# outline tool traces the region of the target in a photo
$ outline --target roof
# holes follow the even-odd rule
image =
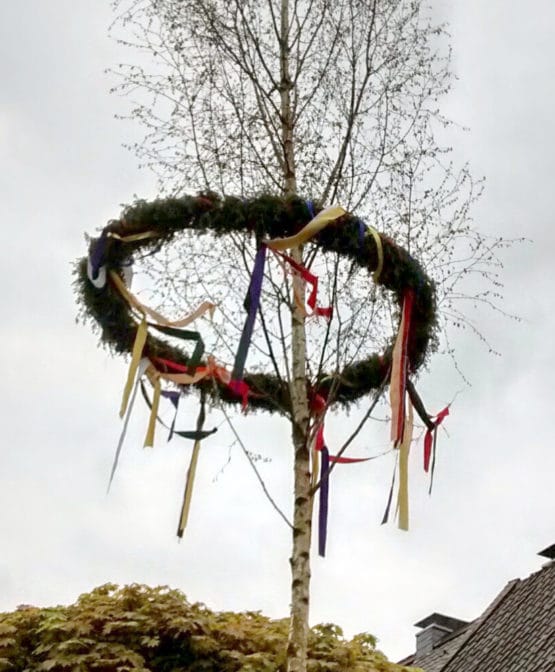
[[[415,653],[398,662],[400,665],[411,666],[416,666],[425,670],[425,672],[441,672],[443,666],[460,647],[463,640],[467,632],[468,626],[446,637],[437,644],[431,654],[418,658]]]
[[[437,625],[441,627],[445,627],[449,632],[455,632],[464,626],[468,625],[468,622],[441,614],[436,612],[435,612],[414,624],[414,625],[421,628],[425,628],[431,625]]]
[[[415,654],[401,662],[406,665],[415,665],[428,672],[555,672],[555,562],[551,562],[529,577],[510,581],[481,616],[467,626],[440,641],[429,656],[418,658]]]
[[[555,559],[555,544],[553,544],[539,552],[538,555],[552,560]]]

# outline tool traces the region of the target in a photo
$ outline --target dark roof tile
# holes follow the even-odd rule
[[[404,659],[403,664],[417,666],[427,672],[555,672],[555,561],[523,580],[516,579],[505,586],[481,617],[437,643],[431,654],[420,658],[415,654]]]
[[[467,630],[467,635],[443,666],[429,671],[424,660],[418,664],[429,672],[555,672],[555,563],[551,563],[524,580],[517,580],[508,585],[482,617]]]

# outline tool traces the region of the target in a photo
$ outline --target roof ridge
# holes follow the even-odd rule
[[[501,604],[512,591],[519,582],[523,581],[517,578],[508,582],[493,601],[486,609],[481,616],[471,622],[470,626],[466,635],[463,639],[460,645],[447,659],[444,665],[440,668],[439,672],[448,672],[448,667],[452,661],[473,637],[490,616]]]

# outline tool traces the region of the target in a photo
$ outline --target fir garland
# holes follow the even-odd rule
[[[259,240],[293,235],[303,228],[313,217],[306,201],[296,197],[287,199],[266,195],[246,201],[232,197],[221,198],[211,192],[200,195],[138,202],[125,208],[120,219],[109,222],[101,234],[105,244],[102,262],[105,268],[121,274],[125,265],[131,262],[134,254],[153,252],[170,243],[176,234],[187,229],[203,234],[210,232],[218,237],[233,232],[254,236]],[[394,293],[397,303],[401,305],[405,291],[412,288],[415,298],[408,347],[409,373],[414,374],[424,363],[433,341],[436,318],[434,286],[418,262],[405,250],[383,234],[379,234],[383,253],[383,266],[377,282]],[[137,327],[126,301],[109,280],[102,288],[95,287],[87,276],[87,256],[77,262],[77,291],[86,317],[99,326],[101,341],[117,353],[130,353],[134,345]],[[392,345],[382,353],[376,353],[345,367],[338,373],[322,373],[313,390],[326,398],[333,384],[333,402],[346,407],[382,385],[390,369]],[[319,232],[310,242],[326,252],[336,252],[371,272],[378,266],[378,248],[372,235],[365,235],[367,229],[355,215],[347,214]],[[288,385],[274,374],[246,373],[244,379],[252,392],[249,401],[249,407],[274,412],[289,412],[291,408]],[[150,358],[159,357],[187,367],[190,357],[184,351],[149,334],[143,355]],[[229,403],[240,403],[241,399],[219,380],[203,379],[194,386]],[[157,236],[131,242],[123,242],[106,234],[124,237],[153,231]],[[90,241],[90,253],[99,242],[97,238]]]

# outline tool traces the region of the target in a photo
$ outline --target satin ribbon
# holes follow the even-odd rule
[[[127,408],[129,398],[142,355],[143,349],[146,342],[147,334],[147,328],[146,319],[143,317],[137,328],[132,352],[132,356],[127,378],[124,388],[120,410],[120,417],[123,417]]]
[[[231,380],[231,375],[225,367],[216,365],[216,359],[212,356],[207,357],[207,362],[206,366],[200,366],[196,368],[195,373],[198,374],[204,374],[203,377],[212,376],[217,378],[224,384],[229,384]],[[160,357],[153,357],[152,362],[181,373],[186,373],[189,371],[189,367]],[[167,372],[158,370],[162,377],[169,375]],[[190,376],[188,377],[192,379],[194,377]]]
[[[329,455],[329,460],[331,463],[346,464],[355,464],[370,461],[387,453],[382,453],[382,454],[364,458],[345,457],[343,456]],[[316,431],[315,450],[320,451],[322,446],[324,445],[323,435],[324,429],[324,424],[322,423]]]
[[[312,453],[312,486],[316,486],[315,479],[315,475],[318,469],[318,453],[321,457],[319,499],[319,517],[318,521],[319,537],[319,555],[323,557],[325,554],[327,534],[327,526],[329,503],[329,472],[331,463],[350,464],[363,462],[371,460],[379,456],[374,456],[367,458],[352,458],[330,455],[324,439],[324,423],[323,414],[325,411],[325,406],[323,410],[320,402],[324,400],[320,395],[316,395],[311,405],[322,413],[322,417],[317,420],[317,424],[314,431],[314,435]]]
[[[196,441],[197,440],[202,440],[217,432],[217,427],[210,430],[203,430],[199,431],[193,430],[174,430],[177,414],[179,399],[181,395],[178,391],[162,390],[161,396],[169,399],[176,409],[176,412],[171,426],[168,426],[158,415],[157,418],[158,422],[165,428],[170,430],[170,434],[168,441],[172,438],[173,434],[185,439]],[[151,409],[152,405],[142,381],[141,382],[141,391],[147,405]]]
[[[194,444],[190,463],[187,472],[186,483],[182,506],[178,525],[177,536],[182,539],[188,520],[193,489],[201,443],[197,440]]]
[[[329,502],[329,479],[330,459],[329,452],[324,440],[324,425],[323,416],[318,421],[313,442],[313,462],[312,466],[313,474],[313,486],[315,485],[314,480],[314,476],[317,472],[318,455],[321,455],[319,502],[318,527],[318,552],[321,557],[325,556]]]
[[[89,277],[92,282],[98,279],[99,274],[101,267],[103,267],[107,241],[107,235],[105,231],[103,231],[91,250],[89,255],[88,264],[90,270]]]
[[[156,423],[158,416],[158,411],[161,394],[161,379],[167,380],[176,384],[194,384],[198,382],[208,375],[208,371],[196,372],[192,375],[187,373],[169,374],[160,371],[149,361],[149,365],[145,371],[154,389],[152,404],[149,404],[151,411],[146,435],[144,443],[145,448],[154,446],[154,439]],[[172,432],[170,428],[170,439]]]
[[[247,314],[236,355],[232,373],[232,380],[229,386],[231,390],[243,397],[243,403],[245,402],[243,381],[244,369],[248,352],[252,338],[253,331],[259,306],[263,279],[266,256],[266,245],[262,244],[258,249],[255,258],[252,274],[244,304]]]
[[[135,242],[151,238],[157,237],[160,235],[154,231],[147,231],[123,236],[117,233],[109,231],[107,234],[108,237],[115,239],[121,242]]]
[[[325,557],[327,538],[328,508],[329,502],[329,478],[330,460],[328,450],[324,443],[321,449],[321,466],[319,504],[319,516],[318,527],[319,531],[318,542],[318,552],[321,557]]]
[[[382,241],[380,236],[376,229],[368,225],[365,225],[363,221],[359,219],[358,221],[359,227],[359,244],[362,248],[364,242],[364,238],[369,235],[373,236],[375,247],[376,245],[377,263],[376,268],[372,274],[374,283],[378,284],[383,267],[384,258]]]
[[[294,235],[289,237],[272,239],[266,242],[269,248],[275,251],[280,251],[292,248],[301,245],[305,243],[335,220],[347,214],[347,211],[342,207],[338,205],[334,205],[327,208],[322,211],[311,220],[301,231]],[[366,225],[362,225],[366,227],[366,235],[370,234],[373,238],[375,243],[377,256],[377,266],[373,273],[373,280],[377,283],[383,269],[384,258],[382,241],[378,232],[373,227]],[[308,201],[307,206],[311,215],[314,212],[312,203]]]
[[[171,424],[169,428],[168,443],[173,437],[178,411],[181,393],[176,391],[170,390],[162,390],[162,396],[170,400],[175,409],[174,417]],[[162,422],[159,417],[158,419],[161,423]],[[143,395],[145,392],[143,389]],[[147,404],[149,401],[147,398]]]
[[[205,367],[198,367],[193,374],[185,373],[167,373],[154,369],[159,377],[164,380],[171,382],[177,385],[194,385],[196,384],[205,378],[210,374],[209,370]]]
[[[106,283],[107,272],[104,264],[104,260],[108,238],[112,238],[124,242],[133,242],[143,240],[159,235],[153,231],[144,232],[127,236],[121,236],[117,233],[104,230],[97,241],[90,253],[87,262],[87,274],[90,281],[97,289],[102,289]]]
[[[342,206],[334,205],[323,210],[306,225],[303,229],[293,236],[282,238],[277,238],[267,241],[265,241],[268,247],[274,250],[285,250],[293,248],[303,244],[309,240],[333,221],[348,213]]]
[[[209,377],[215,377],[226,386],[237,396],[241,397],[243,410],[245,410],[248,404],[248,397],[251,392],[248,384],[242,380],[233,380],[228,370],[223,367],[217,366],[213,357],[207,357],[207,366],[203,366],[197,367],[193,374],[185,373],[190,370],[184,366],[162,358],[154,357],[153,362],[158,363],[167,368],[172,368],[180,373],[170,373],[158,371],[161,378],[179,385],[186,385],[195,384],[204,378]]]
[[[308,283],[312,288],[308,298],[307,303],[312,312],[307,314],[302,298],[295,293],[295,299],[297,306],[305,316],[313,315],[322,316],[330,320],[333,312],[331,307],[324,308],[316,306],[318,289],[318,277],[310,272],[305,266],[294,260],[291,256],[287,255],[282,252],[273,250],[274,254],[280,258],[294,269],[304,281]]]
[[[388,496],[384,513],[381,523],[381,525],[387,524],[389,517],[393,496],[393,493],[395,485],[395,481],[396,477],[398,460],[398,451],[395,451],[396,455],[394,468]]]
[[[177,536],[182,538],[188,520],[193,489],[197,466],[201,443],[198,438],[194,444],[191,459],[187,473],[186,482],[182,505],[177,532]],[[198,432],[202,431],[203,426],[205,419],[205,402],[204,393],[201,391],[201,400],[199,414],[197,419],[196,430]]]
[[[392,355],[392,366],[390,382],[390,401],[392,414],[391,425],[391,439],[395,447],[399,445],[403,438],[405,418],[405,400],[408,360],[407,350],[412,310],[414,299],[414,293],[413,289],[407,289],[404,294],[401,320]]]
[[[407,416],[404,428],[403,438],[399,448],[399,480],[398,503],[398,527],[403,530],[408,531],[409,527],[409,509],[408,486],[408,462],[413,432],[413,411],[411,402],[407,399]]]
[[[316,306],[316,300],[318,284],[318,278],[314,275],[304,266],[283,253],[282,251],[302,245],[335,220],[348,213],[342,206],[334,205],[323,210],[310,221],[303,229],[293,236],[266,241],[267,246],[297,271],[304,280],[313,287],[307,303],[312,310],[312,314],[319,315],[331,320],[332,308],[321,308]],[[298,307],[303,313],[307,315],[303,300],[295,293],[295,300]],[[313,209],[312,202],[308,202],[307,206],[312,215]]]
[[[142,377],[150,363],[147,358],[141,360],[137,369],[137,375],[132,395],[127,408],[127,412],[124,419],[122,431],[119,438],[110,474],[108,486],[108,491],[109,491],[116,471],[127,430],[129,421],[136,397],[138,388]]]
[[[426,473],[429,471],[430,465],[430,460],[432,452],[432,445],[434,437],[437,433],[437,429],[442,422],[449,414],[449,406],[447,406],[436,416],[433,429],[427,429],[424,440],[424,469]]]
[[[135,308],[143,317],[137,330],[132,353],[132,357],[127,379],[124,389],[120,413],[120,418],[124,415],[138,363],[146,342],[147,334],[146,314],[159,323],[152,326],[173,336],[188,339],[194,338],[197,342],[197,346],[193,355],[193,359],[196,352],[198,360],[204,351],[204,345],[200,336],[195,332],[179,331],[175,328],[186,326],[207,312],[213,313],[215,305],[209,302],[204,302],[195,311],[184,318],[174,321],[168,320],[158,312],[144,305],[130,292],[118,273],[112,270],[109,274],[111,281],[131,308]],[[145,441],[145,445],[152,445],[155,422],[151,416]],[[181,384],[194,384],[198,380],[193,380],[178,383]],[[159,392],[155,386],[156,395],[159,401]]]
[[[184,340],[195,341],[195,347],[192,354],[188,360],[187,364],[190,370],[196,369],[199,364],[205,349],[204,343],[199,332],[176,328],[174,327],[167,327],[150,323],[148,325],[163,333],[166,335]]]
[[[374,283],[378,284],[381,273],[383,269],[384,258],[383,249],[381,238],[378,232],[372,227],[367,225],[367,235],[370,234],[373,238],[375,243],[377,256],[377,265],[372,275]]]
[[[111,280],[122,296],[127,300],[128,304],[142,314],[151,317],[158,325],[166,327],[185,327],[207,312],[212,316],[216,306],[210,302],[203,302],[195,311],[181,319],[173,321],[169,320],[153,309],[143,304],[130,292],[121,278],[113,269],[109,274]]]
[[[154,437],[155,433],[156,421],[158,414],[161,392],[161,384],[160,379],[157,375],[152,382],[154,390],[150,416],[147,431],[144,442],[144,447],[153,447],[154,443]]]

